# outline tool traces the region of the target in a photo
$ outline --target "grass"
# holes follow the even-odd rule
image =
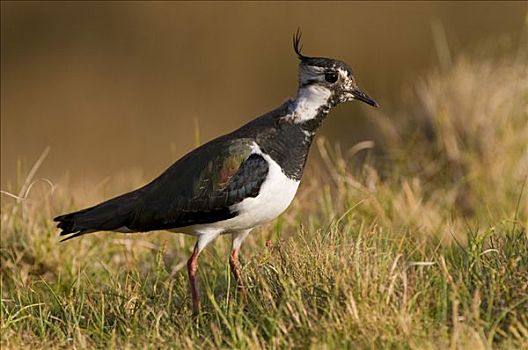
[[[430,348],[513,349],[528,348],[528,108],[528,69],[523,51],[513,58],[460,58],[441,71],[431,72],[409,89],[399,116],[372,115],[384,137],[378,154],[370,151],[372,143],[366,142],[344,152],[320,139],[316,145],[323,161],[317,169],[309,169],[298,196],[288,211],[276,221],[254,231],[242,248],[243,270],[248,288],[248,299],[243,303],[230,276],[227,262],[230,246],[228,237],[219,238],[200,258],[203,311],[198,317],[191,314],[185,264],[194,243],[193,238],[167,233],[129,235],[97,233],[60,245],[51,219],[55,214],[78,208],[141,184],[142,179],[127,176],[127,182],[117,177],[107,183],[82,188],[64,182],[52,192],[44,182],[32,182],[34,172],[17,187],[20,199],[3,196],[1,220],[1,348],[191,348]]]

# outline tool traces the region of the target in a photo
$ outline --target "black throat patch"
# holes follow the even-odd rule
[[[319,107],[316,117],[301,123],[295,123],[295,119],[291,117],[293,112],[290,106],[281,117],[275,118],[274,127],[268,129],[264,132],[259,133],[256,140],[262,151],[270,156],[273,160],[277,162],[282,169],[283,173],[291,179],[300,181],[303,173],[309,151],[315,134],[317,130],[321,125],[326,116],[332,107],[332,102],[327,103],[329,104]]]

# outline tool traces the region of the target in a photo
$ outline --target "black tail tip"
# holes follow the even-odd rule
[[[75,227],[75,222],[72,216],[67,214],[68,215],[63,215],[55,217],[53,221],[58,223],[56,225],[58,229],[61,229],[60,235],[62,236],[76,232]]]

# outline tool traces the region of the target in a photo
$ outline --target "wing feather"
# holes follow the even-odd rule
[[[147,231],[165,229],[172,229],[197,224],[204,224],[228,219],[238,215],[229,208],[247,197],[256,197],[268,173],[268,163],[261,155],[252,153],[251,143],[244,140],[232,143],[225,144],[219,155],[200,158],[198,153],[194,158],[194,162],[186,164],[192,169],[184,168],[186,161],[182,157],[182,165],[177,162],[174,166],[186,170],[181,174],[170,168],[158,178],[144,188],[144,195],[129,227],[136,231]]]

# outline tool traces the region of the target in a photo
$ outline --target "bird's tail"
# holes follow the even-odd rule
[[[57,223],[57,227],[62,230],[60,236],[72,235],[61,240],[61,242],[89,233],[100,231],[119,231],[126,232],[128,225],[133,218],[135,205],[135,197],[132,192],[99,204],[90,208],[67,214],[58,216],[53,219]]]

